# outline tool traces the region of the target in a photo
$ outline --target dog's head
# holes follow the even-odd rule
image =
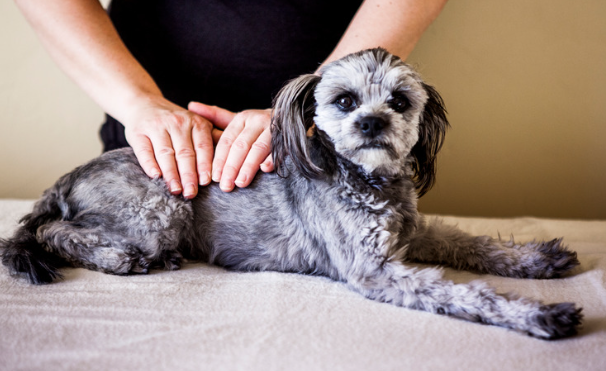
[[[421,196],[430,189],[434,181],[436,156],[441,147],[448,124],[442,99],[436,91],[420,79],[419,75],[400,59],[379,48],[351,54],[324,67],[319,75],[305,75],[293,80],[282,89],[275,100],[272,124],[272,152],[278,174],[285,174],[284,157],[290,156],[294,165],[305,176],[318,177],[325,171],[319,161],[312,161],[306,133],[315,123],[314,136],[321,138],[316,142],[330,147],[329,151],[357,165],[368,174],[387,177],[400,175],[407,167],[412,169],[417,190]]]

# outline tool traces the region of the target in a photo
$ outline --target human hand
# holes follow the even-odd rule
[[[155,97],[148,100],[143,104],[133,109],[123,122],[125,126],[125,135],[145,173],[152,178],[163,177],[172,194],[182,194],[187,200],[196,196],[198,189],[198,185],[208,185],[211,181],[211,176],[213,153],[213,138],[217,141],[221,134],[220,130],[213,128],[213,124],[195,113],[170,102],[162,97]],[[223,128],[220,121],[216,126]]]
[[[270,132],[271,110],[247,110],[239,113],[235,113],[215,106],[210,106],[196,102],[191,102],[188,107],[189,110],[205,118],[217,127],[225,129],[218,140],[212,165],[212,180],[220,183],[220,189],[228,193],[236,186],[243,188],[249,185],[259,169],[265,172],[270,172],[275,169],[271,155],[271,136]]]

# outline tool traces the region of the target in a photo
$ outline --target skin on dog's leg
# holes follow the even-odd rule
[[[432,263],[445,264],[453,268],[516,278],[551,278],[558,277],[566,273],[579,264],[577,259],[576,252],[570,251],[563,245],[561,239],[517,244],[512,240],[504,241],[486,236],[473,236],[466,233],[453,226],[446,225],[437,219],[428,223],[424,223],[418,229],[405,250],[404,260]]]
[[[440,279],[440,271],[433,269],[417,270],[409,268],[397,262],[388,262],[372,270],[366,269],[362,272],[350,272],[346,281],[352,289],[371,299],[413,309],[422,310],[466,320],[505,327],[544,339],[552,339],[574,335],[582,317],[580,309],[576,309],[573,303],[563,303],[547,305],[530,299],[508,297],[496,294],[492,288],[480,283],[464,284],[457,284]]]

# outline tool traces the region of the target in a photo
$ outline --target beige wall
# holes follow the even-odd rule
[[[36,198],[62,174],[100,153],[102,147],[96,133],[103,117],[102,111],[70,80],[57,68],[42,47],[27,23],[11,0],[2,0],[0,4],[0,184],[0,198]]]
[[[438,88],[446,102],[452,127],[439,161],[437,186],[422,200],[420,207],[424,212],[489,216],[514,216],[527,215],[564,218],[606,218],[606,2],[602,0],[557,1],[551,0],[528,0],[491,1],[451,0],[425,35],[409,61],[418,65],[425,78]]]
[[[440,159],[437,185],[421,202],[421,211],[435,213],[486,216],[515,216],[526,215],[563,218],[606,218],[606,17],[606,3],[602,0],[579,0],[574,2],[559,0],[483,0],[452,0],[426,34],[408,61],[416,65],[429,82],[437,87],[446,101],[452,126]],[[30,29],[10,1],[0,2],[0,172],[0,197],[34,198],[64,172],[98,154],[101,148],[96,135],[103,113],[60,72],[41,48]]]

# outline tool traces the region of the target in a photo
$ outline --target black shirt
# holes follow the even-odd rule
[[[314,72],[335,47],[362,1],[342,0],[223,0],[113,0],[109,9],[109,15],[127,47],[154,79],[167,99],[184,107],[192,100],[236,111],[253,108],[269,108],[274,96],[285,82],[301,74]],[[109,116],[100,133],[107,150],[127,146],[122,125]]]

